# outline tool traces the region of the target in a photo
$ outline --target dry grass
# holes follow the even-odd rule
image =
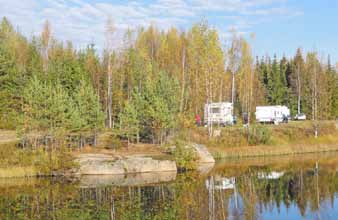
[[[16,132],[13,130],[1,130],[0,128],[0,145],[3,144],[15,143],[16,142],[20,139],[17,138]]]
[[[280,126],[268,125],[265,127],[271,131],[271,142],[265,145],[259,144],[256,146],[248,146],[247,140],[243,135],[243,127],[238,126],[222,128],[222,137],[218,139],[216,138],[209,139],[206,129],[203,127],[192,129],[181,130],[181,139],[198,143],[206,144],[212,153],[217,158],[228,158],[251,157],[265,156],[288,155],[295,155],[299,154],[321,152],[338,151],[338,133],[335,122],[320,122],[320,133],[318,138],[313,138],[313,122],[308,121],[306,122],[292,122],[288,124],[281,124]],[[86,147],[79,152],[73,152],[74,157],[81,153],[101,153],[110,154],[116,156],[126,156],[135,155],[150,156],[156,158],[166,158],[167,154],[163,153],[164,149],[156,145],[148,144],[134,144],[127,147],[107,147],[107,145],[113,146],[114,142],[111,141],[114,136],[111,132],[105,132],[99,135],[98,144],[98,148]],[[30,164],[23,164],[19,166],[14,163],[13,167],[4,168],[0,168],[0,177],[15,177],[36,176],[38,171],[37,168],[31,167]],[[3,152],[8,152],[8,149],[4,147],[8,142],[17,141],[15,131],[0,130],[0,145],[5,151]]]
[[[217,158],[229,158],[250,157],[267,156],[288,155],[292,155],[310,153],[323,152],[338,151],[338,143],[333,144],[294,144],[275,146],[266,146],[262,145],[258,146],[233,147],[223,148],[213,147],[209,148],[213,155]]]
[[[338,151],[338,133],[335,128],[335,123],[331,121],[322,121],[319,123],[320,135],[317,139],[313,137],[314,125],[312,121],[304,122],[291,122],[287,124],[282,124],[278,126],[272,125],[264,125],[271,132],[271,142],[265,145],[259,144],[256,146],[248,146],[246,138],[243,134],[243,126],[235,126],[222,128],[222,137],[209,139],[206,128],[202,127],[191,129],[181,130],[178,138],[184,140],[203,144],[207,145],[216,158],[245,157],[250,157],[276,155],[293,155],[305,153],[323,152],[334,151]],[[132,144],[129,148],[123,147],[112,149],[105,149],[105,145],[107,145],[112,135],[108,132],[100,134],[99,143],[99,147],[95,148],[86,148],[80,153],[102,153],[111,154],[117,156],[142,155],[156,157],[160,157],[165,155],[162,148],[156,145],[148,144]]]
[[[72,155],[76,156],[83,153],[98,153],[107,154],[115,156],[131,156],[135,155],[142,156],[161,157],[166,155],[163,150],[165,150],[163,148],[157,145],[151,144],[130,144],[130,146],[128,147],[123,147],[115,149],[107,149],[103,147],[86,147],[84,148],[80,151],[74,151]]]
[[[10,187],[11,189],[12,190],[19,191],[24,189],[27,188],[33,187],[38,184],[47,180],[42,178],[22,177],[16,177],[14,178],[0,178],[0,194],[3,193],[5,193]]]
[[[0,178],[8,178],[25,177],[31,177],[39,175],[34,167],[17,167],[13,166],[15,167],[1,168],[0,169]]]
[[[207,145],[216,158],[245,157],[265,156],[276,155],[288,155],[306,153],[338,151],[338,133],[335,121],[321,121],[317,124],[312,121],[299,122],[292,121],[288,124],[272,125],[258,125],[258,128],[267,131],[266,135],[269,136],[269,140],[264,143],[260,141],[256,142],[249,142],[245,130],[242,126],[236,126],[221,128],[221,136],[208,139],[206,129],[204,128],[198,128],[191,132],[192,141]],[[315,126],[318,126],[319,135],[317,139],[314,137]]]

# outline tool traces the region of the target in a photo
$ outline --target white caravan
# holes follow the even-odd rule
[[[233,104],[228,102],[218,102],[220,103],[215,103],[205,104],[204,113],[204,121],[205,125],[211,124],[230,125],[234,124],[234,119],[232,115],[233,108]]]
[[[273,123],[277,124],[281,122],[286,121],[290,119],[290,111],[288,107],[279,105],[277,106],[257,106],[256,109],[256,114],[255,112],[257,122],[264,123]]]

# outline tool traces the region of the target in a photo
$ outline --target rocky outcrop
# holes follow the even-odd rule
[[[189,146],[192,147],[196,153],[198,157],[199,158],[197,162],[200,163],[215,163],[215,161],[213,157],[208,150],[205,145],[197,144],[194,143]]]
[[[156,172],[177,171],[176,163],[174,161],[166,160],[156,160],[149,157],[137,156],[132,156],[121,158],[114,157],[110,155],[102,154],[82,154],[75,160],[79,163],[79,168],[77,174],[84,175],[113,175],[120,174],[139,173]]]

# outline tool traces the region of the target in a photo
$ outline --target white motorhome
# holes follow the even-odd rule
[[[230,125],[234,123],[234,118],[232,115],[233,108],[233,104],[228,102],[220,102],[218,103],[213,103],[205,104],[204,113],[204,121],[205,125],[210,124],[215,124],[226,125],[230,124]]]
[[[236,181],[235,177],[226,177],[214,176],[216,177],[211,177],[207,179],[206,178],[205,185],[206,183],[206,188],[208,189],[212,188],[222,190],[233,190],[235,187]]]
[[[284,175],[284,172],[281,172],[273,171],[271,172],[259,172],[258,174],[258,178],[261,179],[270,179],[268,180],[278,179]]]
[[[286,121],[290,119],[290,112],[289,108],[285,106],[278,105],[276,106],[258,106],[256,107],[256,111],[255,113],[257,122],[264,123],[273,123],[278,124],[278,123]]]

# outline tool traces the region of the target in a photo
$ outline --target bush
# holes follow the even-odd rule
[[[172,153],[176,162],[177,166],[179,170],[191,170],[196,169],[196,164],[197,156],[193,149],[183,142],[179,141],[176,141],[175,143],[175,147],[172,151]]]
[[[271,132],[267,127],[259,125],[256,125],[249,128],[249,134],[248,144],[250,145],[267,144],[270,142],[271,136]]]
[[[119,130],[115,129],[114,130],[107,132],[105,132],[98,136],[98,140],[99,146],[100,146],[106,149],[118,149],[123,147],[122,137],[121,136]]]
[[[116,136],[112,136],[111,141],[110,139],[109,145],[106,145],[105,148],[108,149],[119,149],[123,147],[124,145],[120,138]]]

